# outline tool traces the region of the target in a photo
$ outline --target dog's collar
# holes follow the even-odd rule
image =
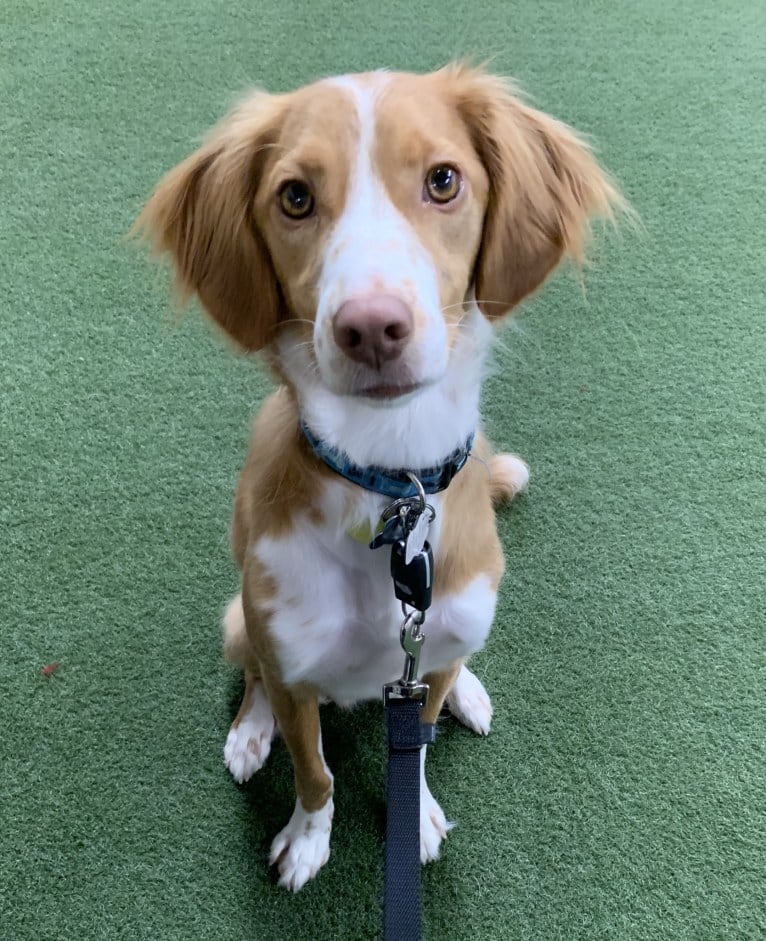
[[[417,495],[417,489],[408,476],[408,470],[384,468],[379,466],[361,466],[354,464],[346,454],[323,441],[314,434],[301,419],[301,429],[314,454],[334,471],[347,480],[365,489],[393,499],[409,498]],[[445,490],[467,461],[473,445],[474,437],[472,432],[465,443],[456,449],[441,464],[411,471],[422,484],[426,494],[434,494]]]

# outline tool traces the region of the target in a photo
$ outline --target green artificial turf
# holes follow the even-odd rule
[[[196,312],[174,326],[166,282],[123,237],[155,180],[189,151],[241,90],[255,82],[285,90],[322,74],[382,66],[427,70],[458,55],[493,56],[493,69],[516,76],[542,107],[590,134],[642,219],[646,233],[600,239],[583,287],[567,273],[555,279],[502,335],[485,398],[486,425],[497,444],[526,456],[533,470],[531,490],[499,519],[509,565],[490,644],[474,663],[495,701],[494,733],[482,741],[448,720],[430,759],[431,788],[458,826],[423,879],[427,939],[662,939],[757,939],[766,936],[765,588],[766,226],[766,8],[761,0],[722,0],[407,2],[104,0],[2,0],[0,21],[0,939],[114,939],[375,939],[381,919],[384,741],[379,707],[325,712],[326,755],[336,774],[337,806],[331,863],[296,898],[277,888],[265,864],[269,843],[292,809],[291,770],[281,743],[251,784],[237,788],[222,765],[222,747],[242,686],[221,658],[217,619],[237,580],[226,543],[230,504],[253,413],[269,384],[260,367],[233,352]],[[54,660],[62,666],[47,680],[39,669]]]

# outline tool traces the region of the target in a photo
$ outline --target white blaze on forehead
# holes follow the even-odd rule
[[[349,164],[345,201],[337,220],[317,246],[322,258],[312,348],[286,330],[279,335],[278,347],[281,366],[298,393],[302,418],[322,440],[344,452],[359,466],[427,467],[436,464],[463,442],[476,427],[484,359],[492,334],[491,326],[475,306],[469,306],[454,344],[450,348],[446,322],[442,314],[437,263],[421,241],[414,226],[393,203],[382,175],[411,185],[412,215],[433,210],[422,204],[422,182],[410,167],[397,170],[395,149],[375,135],[380,106],[395,107],[396,101],[384,101],[389,91],[393,96],[395,77],[383,72],[325,80],[344,94],[357,137]],[[414,330],[401,356],[392,363],[383,381],[421,383],[419,392],[383,403],[363,397],[363,389],[377,381],[338,347],[333,334],[333,318],[344,301],[376,293],[395,295],[412,307]]]
[[[376,168],[373,155],[381,145],[376,139],[376,109],[392,78],[386,72],[378,72],[363,76],[347,76],[327,81],[344,90],[351,98],[357,114],[359,135],[355,157],[352,161],[345,207],[329,238],[319,288],[318,327],[332,317],[343,302],[351,298],[380,293],[396,295],[410,305],[417,320],[438,331],[442,325],[437,277],[433,261],[409,222],[394,205]]]

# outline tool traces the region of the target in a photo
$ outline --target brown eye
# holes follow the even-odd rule
[[[314,197],[308,184],[299,180],[291,180],[282,185],[278,194],[280,207],[283,213],[293,219],[303,219],[311,215],[314,209]]]
[[[461,190],[462,178],[458,170],[449,164],[435,166],[428,171],[425,180],[425,190],[427,198],[433,202],[440,204],[448,203],[456,198]]]

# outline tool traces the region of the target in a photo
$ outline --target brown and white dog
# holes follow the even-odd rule
[[[408,470],[436,467],[477,432],[471,457],[446,489],[429,499],[438,513],[430,534],[437,572],[420,666],[431,689],[423,720],[433,723],[445,701],[457,718],[479,733],[488,733],[492,711],[488,695],[464,663],[488,638],[504,563],[492,508],[526,486],[527,466],[513,455],[494,455],[478,429],[480,389],[494,322],[539,286],[564,256],[582,260],[591,217],[609,217],[621,198],[582,140],[566,126],[522,103],[510,83],[463,64],[425,75],[379,72],[326,79],[289,94],[252,93],[211,134],[200,149],[162,179],[137,222],[159,252],[171,256],[182,297],[197,296],[208,313],[247,351],[264,350],[281,383],[258,415],[250,452],[238,486],[232,532],[233,550],[242,572],[242,589],[224,614],[226,654],[245,670],[246,693],[225,745],[225,761],[236,781],[245,781],[264,763],[277,727],[293,758],[297,794],[294,813],[271,847],[282,885],[298,891],[328,860],[334,781],[323,757],[318,703],[326,698],[345,705],[381,696],[381,687],[401,674],[400,607],[393,594],[386,552],[372,552],[358,535],[372,532],[390,498],[353,484],[329,469],[311,448],[301,427],[358,466]],[[421,858],[436,859],[449,825],[423,779],[421,786]]]

